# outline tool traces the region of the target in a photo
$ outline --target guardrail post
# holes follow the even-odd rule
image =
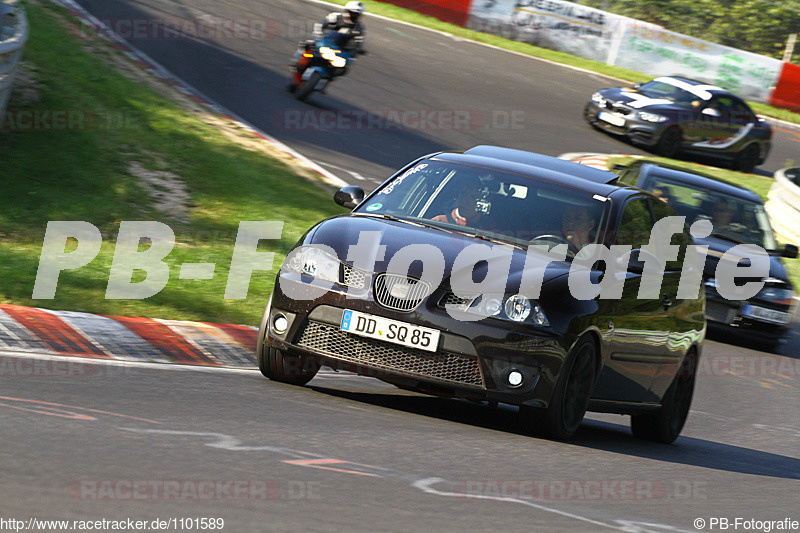
[[[11,91],[17,67],[22,56],[24,46],[27,41],[29,33],[28,21],[23,7],[19,0],[0,0],[0,117],[4,113]]]
[[[800,168],[784,168],[774,173],[775,180],[769,191],[766,209],[777,238],[784,243],[800,244],[800,194]]]

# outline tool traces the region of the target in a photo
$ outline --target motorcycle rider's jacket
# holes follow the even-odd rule
[[[318,38],[330,32],[337,32],[337,45],[345,49],[354,51],[359,53],[363,52],[363,46],[365,31],[363,24],[359,21],[354,22],[345,16],[340,12],[334,12],[327,15],[322,23],[315,23],[314,28],[314,35]]]

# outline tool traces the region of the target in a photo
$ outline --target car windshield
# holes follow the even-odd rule
[[[638,91],[649,97],[669,100],[678,103],[687,104],[693,101],[702,99],[698,95],[667,81],[660,79],[656,79],[638,87]]]
[[[526,176],[468,165],[441,161],[430,160],[417,164],[386,184],[356,210],[358,214],[387,216],[405,221],[433,226],[444,230],[458,232],[526,247],[532,244],[571,244],[569,256],[584,245],[597,241],[599,230],[603,226],[609,202],[588,192]]]
[[[735,243],[748,244],[755,244],[767,250],[776,250],[777,244],[764,205],[758,202],[677,181],[656,176],[649,179],[643,187],[671,206],[678,214],[686,217],[686,223],[690,225],[695,221],[703,219],[709,220],[713,225],[712,235]]]

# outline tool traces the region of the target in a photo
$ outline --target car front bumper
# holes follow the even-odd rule
[[[780,342],[785,336],[794,313],[794,306],[779,305],[755,300],[751,301],[727,300],[714,290],[706,288],[706,318],[713,325],[734,328],[739,331],[746,331],[748,335],[760,341],[775,343]],[[754,315],[753,308],[760,310],[758,317]]]
[[[584,119],[592,125],[609,133],[628,138],[631,142],[645,146],[651,147],[655,145],[667,123],[654,124],[637,118],[635,113],[627,115],[611,111],[598,105],[592,101],[588,101],[584,109]]]
[[[314,301],[300,301],[290,298],[281,291],[282,280],[275,288],[263,322],[261,342],[271,347],[310,357],[335,370],[344,370],[381,379],[401,387],[447,396],[547,407],[569,348],[569,342],[562,337],[535,328],[493,320],[466,322],[457,320],[436,304],[440,296],[435,292],[413,312],[400,312],[387,309],[366,298],[347,298],[346,294],[333,289]],[[440,330],[438,350],[431,352],[349,333],[341,329],[342,317],[346,309]],[[274,324],[278,316],[284,317],[289,325],[282,331],[276,331]],[[514,386],[508,382],[511,371],[522,374],[522,382]]]

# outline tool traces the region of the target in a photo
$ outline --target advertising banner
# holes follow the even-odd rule
[[[627,18],[592,8],[560,0],[473,0],[469,28],[546,48],[558,50],[578,56],[602,62],[606,62],[614,47],[614,40],[621,22]]]
[[[782,64],[779,60],[686,36],[651,25],[629,19],[622,24],[619,51],[609,62],[613,65],[656,76],[661,75],[683,76],[722,87],[745,99],[762,102],[769,102],[771,93],[781,73]]]

